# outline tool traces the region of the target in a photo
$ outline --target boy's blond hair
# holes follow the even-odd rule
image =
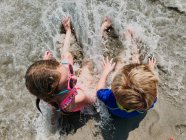
[[[136,64],[130,64],[125,66],[117,73],[117,74],[114,78],[111,87],[117,101],[122,107],[126,109],[141,110],[147,110],[153,105],[154,101],[157,96],[157,87],[158,79],[156,75],[152,72],[148,65]]]

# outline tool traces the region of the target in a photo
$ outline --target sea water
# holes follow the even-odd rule
[[[46,113],[50,113],[50,108],[44,103],[42,103],[42,108],[44,115],[40,115],[35,106],[35,97],[29,94],[25,87],[24,75],[29,65],[37,60],[41,59],[44,51],[49,50],[57,57],[58,50],[55,48],[56,38],[59,34],[59,29],[61,22],[66,16],[70,16],[76,33],[77,39],[83,48],[85,55],[97,62],[102,56],[104,52],[101,47],[101,40],[100,27],[104,17],[108,16],[111,20],[118,36],[122,40],[123,46],[129,53],[131,48],[128,47],[123,40],[123,32],[128,28],[132,28],[135,32],[146,45],[141,51],[144,56],[144,63],[147,59],[148,55],[153,55],[157,58],[158,66],[158,70],[162,84],[160,88],[163,92],[163,96],[166,96],[166,100],[171,102],[175,100],[177,106],[186,109],[186,105],[182,104],[186,101],[184,93],[186,93],[186,76],[185,72],[186,60],[186,0],[13,0],[1,0],[0,3],[0,136],[2,140],[23,139],[64,139],[57,133],[52,133],[49,128],[49,120]],[[96,111],[105,113],[103,105]],[[109,119],[108,114],[101,113],[101,117]],[[101,72],[101,67],[98,62],[96,65],[98,72]],[[127,54],[122,57],[127,60],[131,56]]]

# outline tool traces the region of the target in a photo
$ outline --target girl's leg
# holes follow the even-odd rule
[[[61,50],[61,55],[62,59],[64,59],[64,55],[66,51],[67,52],[68,58],[73,59],[73,64],[79,64],[76,66],[81,67],[82,65],[82,61],[84,56],[83,55],[83,49],[78,42],[76,36],[75,31],[72,25],[69,17],[67,18],[66,18],[62,21],[62,25],[60,26],[63,31],[61,35],[61,41],[59,41],[60,49],[62,45],[63,46]],[[65,38],[63,41],[64,36],[65,34]],[[72,64],[72,59],[71,62]],[[70,37],[69,35],[70,33]]]
[[[104,19],[102,24],[101,27],[100,31],[102,36],[104,37],[106,35],[105,32],[108,32],[109,29],[112,25],[111,20],[106,16]]]

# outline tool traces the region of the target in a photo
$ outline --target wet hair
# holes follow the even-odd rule
[[[37,108],[38,108],[37,104],[39,104],[39,99],[41,99],[49,103],[50,103],[53,97],[53,96],[58,89],[58,85],[60,80],[61,74],[56,70],[60,65],[60,63],[54,59],[49,59],[51,60],[41,60],[37,61],[30,66],[26,72],[25,78],[25,82],[26,86],[30,93],[36,96],[37,97],[36,104]]]
[[[157,96],[157,87],[158,79],[156,75],[152,72],[148,65],[136,64],[129,64],[120,69],[120,70],[116,75],[113,80],[111,87],[114,95],[117,101],[123,108],[128,109],[139,110],[143,110],[143,111],[147,110],[153,105],[154,101]]]

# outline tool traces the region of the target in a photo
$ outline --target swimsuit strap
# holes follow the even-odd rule
[[[63,60],[62,59],[61,64],[69,64],[67,60]]]
[[[65,110],[67,106],[71,103],[77,94],[77,92],[76,88],[72,88],[74,89],[70,90],[67,97],[61,101],[59,105],[62,109],[63,110]]]

